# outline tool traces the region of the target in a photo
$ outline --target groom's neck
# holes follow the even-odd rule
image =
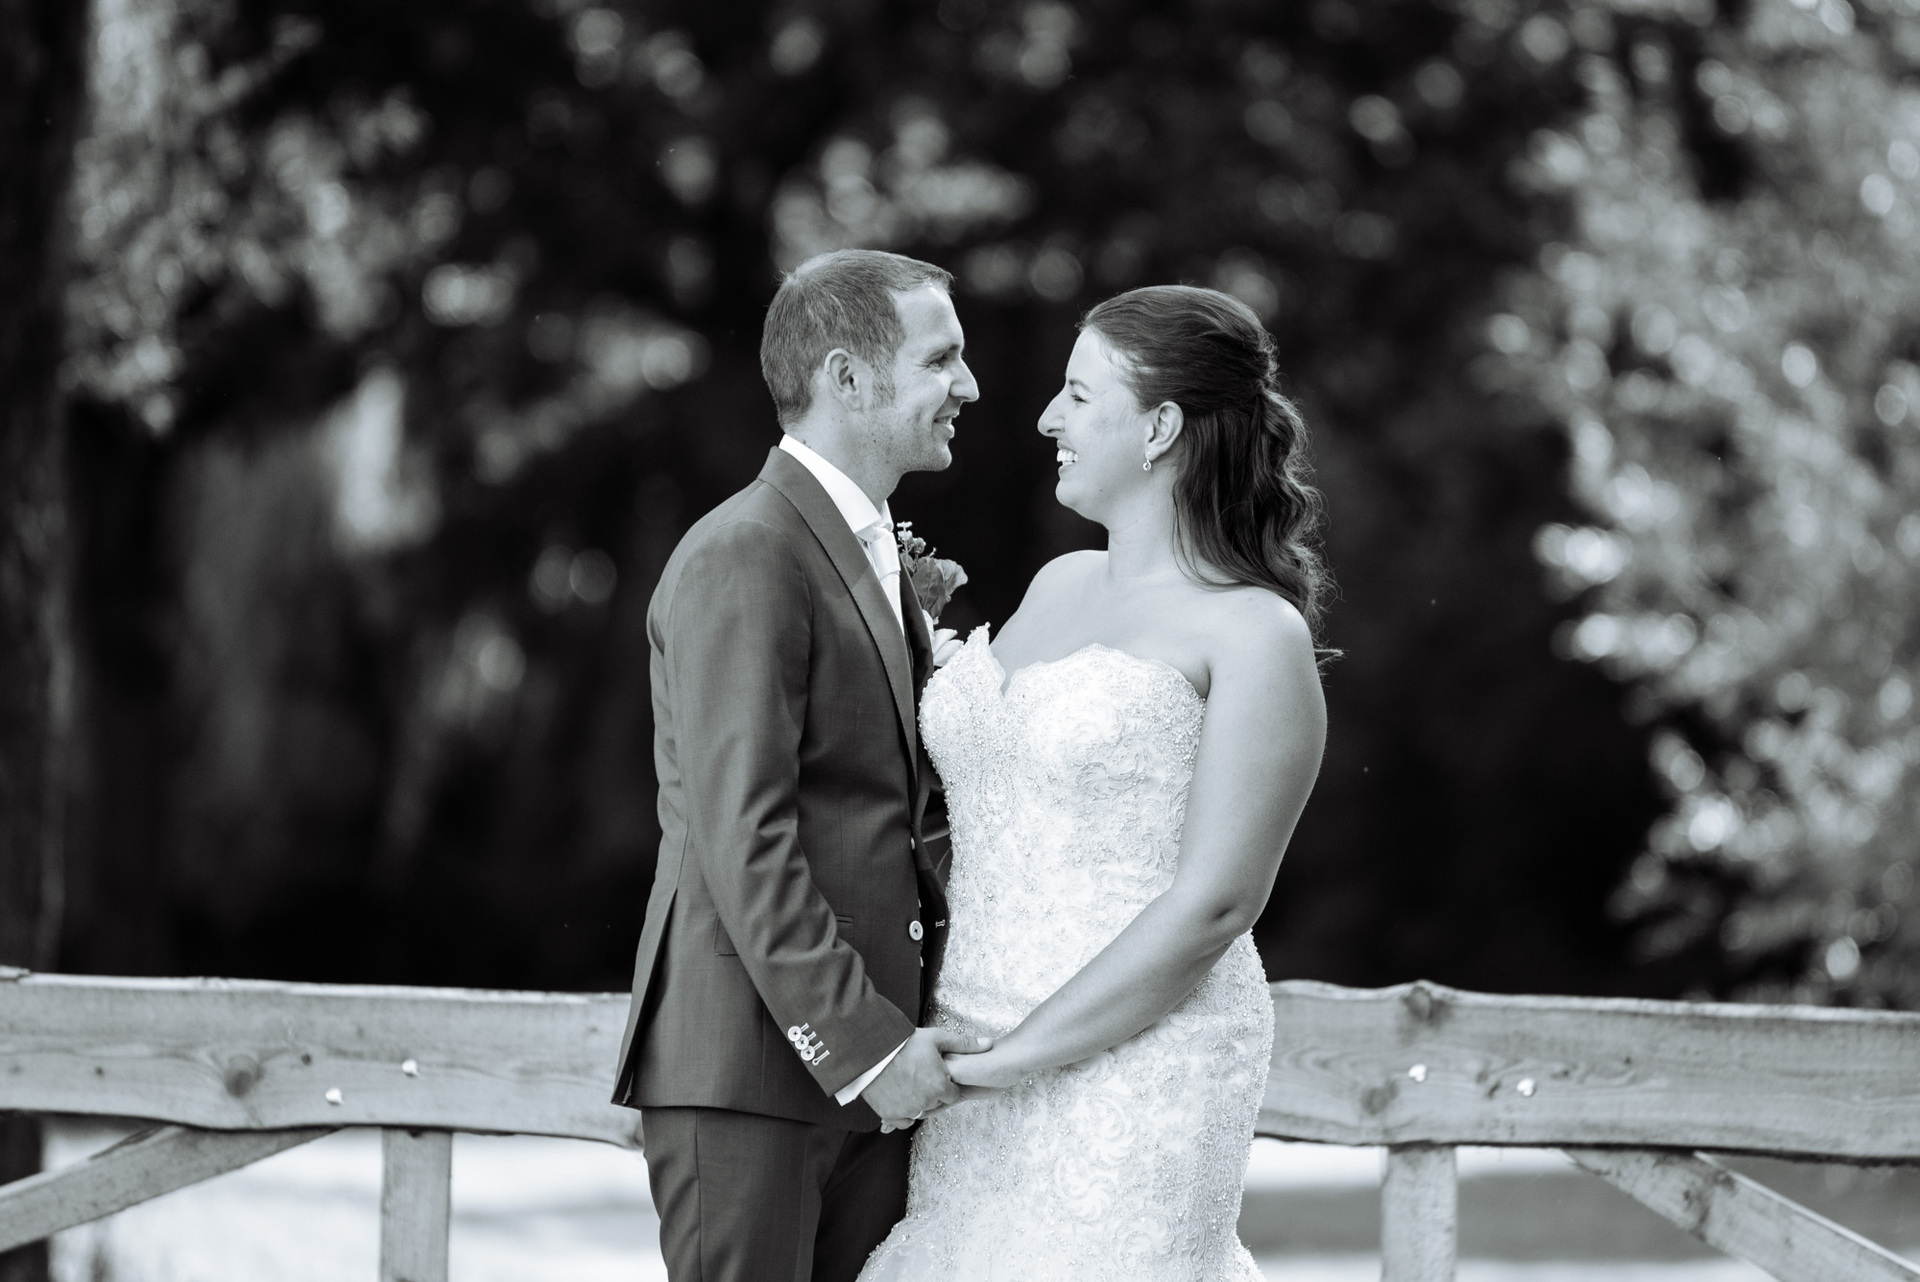
[[[883,462],[883,453],[877,442],[866,439],[849,424],[819,421],[810,416],[787,427],[785,431],[835,467],[864,492],[876,508],[882,507],[898,484],[900,476]]]

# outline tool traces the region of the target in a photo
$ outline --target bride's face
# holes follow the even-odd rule
[[[1056,441],[1058,477],[1055,496],[1065,507],[1098,522],[1111,509],[1115,500],[1140,488],[1146,477],[1142,467],[1152,415],[1139,407],[1123,373],[1124,356],[1115,351],[1096,330],[1082,330],[1067,364],[1065,383],[1039,418],[1038,431]]]

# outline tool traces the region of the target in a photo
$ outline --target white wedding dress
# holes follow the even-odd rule
[[[1162,1019],[1112,1050],[935,1114],[914,1135],[907,1214],[868,1261],[860,1282],[1058,1282],[1064,1278],[1169,1282],[1256,1282],[1260,1275],[1236,1232],[1244,1174],[1271,1053],[1274,1020],[1263,969],[1250,935],[1241,935],[1191,995]],[[953,833],[948,943],[933,997],[935,1023],[970,1034],[1004,1035],[1085,965],[1173,880],[1205,704],[1173,667],[1098,645],[1018,671],[1003,695],[1003,673],[982,627],[926,687],[920,716],[925,742],[945,784]]]

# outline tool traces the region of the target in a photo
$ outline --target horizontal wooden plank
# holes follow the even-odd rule
[[[0,1253],[227,1172],[331,1133],[327,1128],[246,1132],[212,1132],[166,1125],[139,1134],[76,1164],[0,1186]]]
[[[572,1136],[640,1147],[640,1114],[608,1103],[627,1003],[626,996],[302,985],[246,981],[105,978],[35,974],[0,983],[0,1109],[138,1117],[215,1129],[374,1125]]]
[[[1273,986],[1277,1036],[1260,1133],[1344,1144],[1629,1145],[1892,1160],[1920,1157],[1920,1015],[1830,1009],[1481,995],[1424,984],[1371,991],[1292,981]],[[0,981],[0,1109],[135,1116],[217,1129],[368,1125],[579,1136],[639,1147],[639,1113],[606,1103],[628,1000],[624,994],[589,995],[27,975]]]
[[[1347,1144],[1629,1145],[1886,1159],[1920,1158],[1920,1015],[1822,1008],[1483,995],[1422,983],[1377,991],[1294,982],[1274,985],[1276,1048],[1259,1129],[1265,1135]]]
[[[1920,1282],[1920,1268],[1874,1243],[1702,1155],[1609,1149],[1568,1149],[1569,1158],[1701,1240],[1726,1253],[1751,1262],[1783,1282]]]

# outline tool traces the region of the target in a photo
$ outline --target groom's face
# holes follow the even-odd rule
[[[955,433],[955,420],[962,406],[978,398],[978,387],[963,358],[964,336],[948,293],[930,285],[893,295],[905,335],[890,369],[893,395],[889,404],[874,407],[877,442],[900,472],[943,470],[951,464],[950,443]]]

